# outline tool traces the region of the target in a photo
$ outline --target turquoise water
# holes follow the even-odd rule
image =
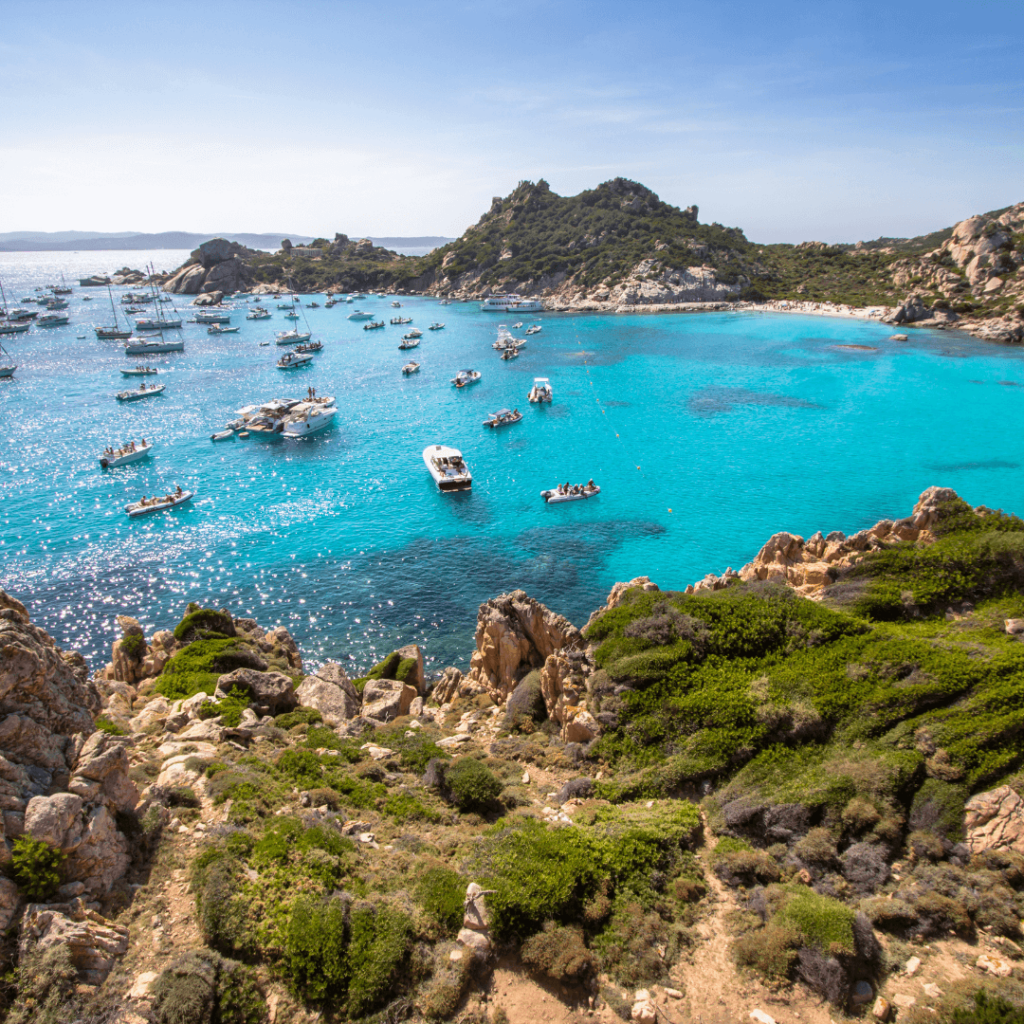
[[[117,371],[128,362],[115,343],[96,341],[90,326],[110,319],[103,290],[87,304],[76,287],[69,327],[33,331],[4,342],[19,364],[16,380],[2,384],[0,558],[2,585],[29,604],[36,622],[94,659],[107,654],[117,612],[136,614],[148,629],[172,626],[191,599],[288,626],[310,659],[349,658],[364,666],[399,642],[421,642],[434,668],[468,660],[479,602],[516,586],[580,623],[617,581],[645,573],[666,589],[745,563],[775,531],[856,530],[885,517],[908,514],[919,492],[932,483],[955,487],[971,502],[1024,510],[1019,431],[1024,373],[1020,353],[948,334],[912,333],[908,343],[889,342],[890,328],[869,322],[770,314],[646,315],[542,315],[543,328],[516,362],[501,362],[490,346],[504,316],[421,298],[401,300],[425,338],[413,353],[396,349],[402,327],[365,333],[347,305],[305,311],[315,335],[327,346],[312,368],[285,374],[273,366],[282,349],[257,345],[288,325],[275,308],[273,320],[252,323],[236,310],[237,335],[210,337],[203,326],[185,326],[186,352],[148,359],[163,368],[164,396],[123,406],[112,395],[130,381]],[[208,440],[242,404],[305,392],[308,384],[337,398],[340,413],[333,428],[304,441]],[[474,475],[473,492],[441,495],[424,469],[421,450],[434,441],[461,447]],[[128,521],[123,504],[178,484],[199,489],[190,507]],[[104,445],[142,436],[156,441],[155,455],[143,464],[103,472],[96,461]],[[604,488],[594,501],[546,507],[540,489],[592,477]],[[503,406],[521,408],[524,421],[496,432],[481,426],[486,415]],[[552,378],[554,405],[530,406],[525,397],[535,374]],[[482,370],[482,382],[457,393],[448,380],[467,366]],[[359,305],[388,320],[398,312],[376,297]],[[409,355],[423,364],[419,374],[404,379],[399,369]],[[17,299],[31,290],[23,278],[13,286]],[[435,318],[447,322],[443,332],[425,330]],[[872,345],[876,351],[837,349],[836,345]]]

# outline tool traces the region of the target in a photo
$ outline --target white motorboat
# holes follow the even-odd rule
[[[293,414],[304,417],[306,406],[328,409],[335,406],[334,396],[318,396],[314,388],[309,387],[305,399],[276,399],[257,405],[250,405],[237,410],[238,418],[227,424],[228,429],[239,430],[239,437],[246,437],[250,432],[263,436],[277,436],[282,434],[288,420]],[[318,416],[310,416],[307,422],[313,426],[327,426]],[[294,428],[291,437],[311,432],[304,428]]]
[[[282,370],[295,369],[312,362],[312,355],[298,353],[293,351],[286,354],[277,362],[277,368]]]
[[[404,325],[413,323],[413,318],[409,317],[394,317],[390,319],[390,325]]]
[[[152,397],[161,393],[165,390],[165,385],[155,385],[149,386],[142,384],[138,389],[117,393],[116,397],[118,401],[126,402],[139,400]]]
[[[432,331],[440,330],[446,328],[444,323],[435,322],[430,325],[428,329]]]
[[[525,332],[526,335],[533,335],[542,331],[542,325],[536,324],[528,328]]]
[[[295,320],[300,319],[300,315],[292,310],[284,315],[284,319]]]
[[[534,378],[533,385],[529,393],[528,398],[531,403],[550,403],[553,399],[553,391],[549,379],[542,377]]]
[[[301,353],[318,354],[323,351],[323,343],[318,341],[319,342],[310,342],[298,345],[292,350],[297,353]]]
[[[483,421],[483,425],[492,428],[513,424],[522,421],[523,415],[517,410],[502,409],[497,412],[489,416],[487,420]]]
[[[138,461],[149,456],[153,448],[152,442],[146,442],[144,438],[138,446],[133,442],[116,449],[111,447],[99,456],[99,462],[102,468],[113,468]]]
[[[161,331],[167,329],[180,329],[182,325],[182,321],[177,318],[149,318],[141,317],[136,319],[135,325],[135,329],[141,331]]]
[[[140,355],[157,354],[184,350],[185,344],[183,339],[163,339],[136,338],[132,337],[125,344],[125,355]]]
[[[520,353],[520,347],[511,346],[503,350],[500,358],[505,361],[509,361],[518,357]]]
[[[296,329],[290,329],[292,330],[276,333],[276,344],[280,346],[308,342],[311,337],[311,331],[301,332]]]
[[[385,323],[383,320],[378,322],[371,321],[363,326],[364,331],[381,329],[385,327]]]
[[[280,303],[276,306],[278,310],[286,310],[290,311],[292,308],[292,303]]]
[[[230,313],[214,310],[202,310],[195,313],[194,319],[196,323],[205,324],[225,324],[230,323],[231,318]]]
[[[477,382],[481,377],[481,372],[471,369],[459,371],[456,376],[450,381],[457,388],[461,388]]]
[[[159,371],[157,367],[142,366],[142,367],[121,368],[120,373],[125,376],[135,376],[156,375]]]
[[[272,312],[261,307],[257,307],[250,309],[246,316],[246,319],[253,320],[264,320],[272,317]]]
[[[422,337],[422,331],[416,328],[412,328],[402,337],[405,339],[413,339]]]
[[[240,328],[238,327],[226,327],[216,324],[207,328],[207,333],[211,335],[231,334],[239,332]]]
[[[334,404],[326,405],[315,402],[302,402],[292,408],[285,418],[281,433],[284,437],[293,438],[301,438],[320,431],[331,425],[337,413],[337,408]]]
[[[520,321],[513,324],[513,329],[519,329],[523,327],[523,323],[524,322]]]
[[[40,327],[51,327],[64,325],[68,324],[70,318],[67,313],[55,312],[47,312],[39,317],[36,322]]]
[[[389,304],[394,308],[401,308],[402,304],[398,301],[393,301]]]
[[[427,447],[423,452],[423,458],[429,472],[440,490],[447,491],[471,489],[472,483],[472,475],[459,450],[446,446],[435,444]]]
[[[539,300],[525,299],[515,293],[509,293],[492,296],[484,300],[481,304],[481,311],[498,312],[538,312],[543,311],[543,305]]]
[[[411,361],[402,367],[402,373],[408,375],[417,372],[420,368],[421,364]]]
[[[355,321],[362,320],[372,320],[374,314],[371,312],[365,312],[360,310],[356,310],[347,316],[347,319]]]
[[[526,346],[525,340],[515,338],[505,325],[499,325],[497,338],[492,344],[492,348],[498,351],[502,351],[508,348],[522,348]]]
[[[576,485],[566,489],[561,485],[554,489],[545,490],[540,492],[546,503],[561,503],[588,499],[600,493],[601,488],[591,482],[586,485]]]
[[[125,506],[125,510],[129,517],[134,517],[171,508],[191,500],[195,492],[191,490],[185,492],[179,487],[177,491],[171,492],[161,497],[145,498]]]
[[[0,335],[22,333],[26,332],[30,329],[31,321],[18,321],[16,322],[0,322]]]
[[[231,429],[227,429],[213,433],[210,438],[213,442],[229,439],[234,437],[234,431]]]
[[[414,348],[420,345],[420,339],[408,336],[404,336],[397,347],[401,350],[405,350]]]

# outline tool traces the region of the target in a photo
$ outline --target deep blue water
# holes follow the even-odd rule
[[[164,396],[123,406],[112,395],[131,381],[117,373],[126,360],[116,343],[96,341],[90,325],[110,320],[105,291],[75,289],[69,327],[39,330],[3,342],[20,365],[14,382],[0,383],[1,441],[0,580],[63,645],[106,658],[119,611],[137,615],[148,628],[172,627],[190,599],[288,626],[310,659],[353,657],[362,666],[400,642],[421,642],[435,666],[468,661],[478,604],[517,586],[581,624],[615,581],[646,573],[664,588],[685,586],[705,573],[743,565],[774,531],[856,530],[885,517],[905,516],[925,486],[953,486],[972,503],[1024,510],[1020,430],[1024,369],[1020,353],[949,334],[912,333],[907,344],[888,341],[892,328],[869,322],[770,314],[640,315],[540,315],[543,326],[517,361],[502,363],[490,347],[503,316],[425,299],[401,300],[425,339],[414,353],[398,352],[399,327],[370,332],[345,318],[354,306],[305,310],[314,333],[327,347],[311,369],[286,374],[273,367],[282,349],[257,345],[288,324],[276,309],[272,321],[246,322],[244,305],[233,314],[241,333],[218,338],[187,324],[185,353],[147,359],[166,369]],[[243,404],[304,392],[308,383],[339,400],[336,426],[304,442],[208,439]],[[425,471],[421,450],[434,441],[461,447],[475,477],[472,493],[440,495]],[[177,484],[199,489],[192,505],[142,520],[127,520],[124,503]],[[141,465],[103,472],[96,459],[104,445],[144,436],[157,442],[155,455]],[[592,477],[604,488],[597,500],[549,507],[538,496],[541,488]],[[4,259],[4,284],[20,298],[54,274]],[[480,425],[487,413],[517,405],[526,415],[520,424],[493,432]],[[531,407],[525,397],[535,374],[552,378],[555,404]],[[466,366],[482,370],[481,383],[457,393],[448,380]],[[387,320],[396,313],[385,299],[359,303]],[[422,363],[420,374],[404,379],[399,369],[409,354]],[[434,319],[447,322],[444,332],[424,330]]]

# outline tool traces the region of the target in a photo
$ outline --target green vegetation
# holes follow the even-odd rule
[[[96,729],[107,733],[111,735],[120,736],[127,735],[128,731],[115,722],[103,716],[99,716],[94,723]]]
[[[120,645],[121,650],[133,659],[139,659],[145,654],[146,644],[144,636],[140,633],[128,633],[121,638]]]
[[[193,603],[188,606],[187,613],[174,630],[174,636],[176,640],[218,639],[234,637],[236,633],[233,621],[229,613],[207,608],[202,608]]]
[[[65,855],[44,841],[35,839],[28,835],[21,835],[13,840],[10,874],[25,897],[31,902],[42,902],[52,897],[63,881],[62,872]]]
[[[248,644],[237,639],[227,639],[210,638],[195,641],[176,654],[166,663],[155,687],[156,691],[171,700],[183,699],[200,692],[213,695],[219,676],[240,668],[266,669],[266,662]]]

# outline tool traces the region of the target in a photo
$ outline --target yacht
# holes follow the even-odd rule
[[[539,377],[534,379],[533,385],[529,393],[528,398],[531,403],[550,403],[553,398],[553,394],[549,378]]]
[[[194,319],[196,323],[205,324],[225,324],[230,323],[231,319],[230,313],[216,310],[200,310],[195,313]]]
[[[0,379],[12,378],[18,366],[8,361],[7,354],[0,346]]]
[[[312,355],[293,352],[288,352],[278,360],[276,365],[278,369],[286,370],[291,369],[295,369],[312,362]]]
[[[114,327],[96,327],[95,332],[98,339],[103,340],[125,340],[131,337],[131,329],[120,329],[117,317],[116,307],[114,303],[111,290],[108,283],[108,293],[114,320]]]
[[[246,316],[246,319],[255,320],[260,320],[267,319],[272,317],[272,313],[268,310],[262,307],[250,308]]]
[[[360,310],[356,310],[347,316],[347,319],[352,320],[372,320],[374,314],[370,312],[365,312]]]
[[[161,316],[156,318],[142,317],[137,318],[135,324],[135,329],[142,331],[161,331],[167,329],[179,329],[183,326],[181,319],[175,318],[166,318]]]
[[[138,389],[127,391],[117,393],[116,397],[118,401],[126,402],[139,400],[155,396],[162,393],[165,389],[165,385],[157,385],[147,386],[144,382]]]
[[[472,485],[472,478],[470,470],[463,460],[462,454],[458,449],[438,444],[427,447],[423,452],[423,459],[430,474],[441,491],[449,491],[470,489]]]
[[[456,376],[450,381],[457,388],[462,388],[480,380],[482,374],[478,371],[470,369],[459,371]]]
[[[406,339],[421,338],[423,332],[416,328],[412,328],[402,337]]]
[[[292,408],[284,420],[282,435],[289,438],[301,438],[320,431],[331,425],[338,411],[334,404],[325,405],[316,401],[311,402],[302,402]]]
[[[334,396],[318,396],[313,388],[308,388],[305,399],[275,399],[259,405],[250,405],[237,410],[237,418],[227,424],[227,429],[266,436],[278,436],[301,437],[324,428],[332,422],[337,411]]]
[[[70,319],[68,313],[58,312],[47,312],[38,318],[37,325],[43,327],[49,327],[60,326],[68,324]]]
[[[239,333],[240,328],[236,326],[234,327],[225,327],[220,324],[213,324],[207,328],[207,333],[211,335],[230,334]]]
[[[402,374],[409,375],[416,372],[420,369],[420,364],[414,361],[405,364],[402,368]]]
[[[144,366],[139,367],[121,368],[120,373],[124,376],[138,376],[155,375],[160,372],[156,367]]]
[[[24,333],[28,331],[31,325],[31,321],[24,321],[20,322],[0,322],[0,334],[7,334]]]
[[[139,516],[145,514],[171,508],[191,500],[195,492],[190,490],[185,492],[179,486],[177,490],[160,497],[145,498],[125,506],[125,512],[131,517]]]
[[[183,351],[185,346],[184,340],[179,339],[151,338],[144,338],[130,337],[125,344],[125,355],[142,355],[155,354],[178,351]]]
[[[480,310],[491,312],[543,312],[543,305],[539,300],[531,299],[525,299],[515,293],[490,296],[482,301]]]
[[[522,420],[523,416],[518,410],[510,410],[506,408],[500,410],[483,421],[483,425],[492,428],[513,424]]]
[[[292,330],[276,333],[276,344],[280,346],[307,342],[311,339],[311,331],[301,332],[296,329],[290,329]]]
[[[99,462],[102,468],[112,468],[132,463],[147,457],[151,454],[153,446],[152,442],[146,442],[144,438],[141,443],[137,445],[133,442],[116,449],[109,448],[99,456]]]

